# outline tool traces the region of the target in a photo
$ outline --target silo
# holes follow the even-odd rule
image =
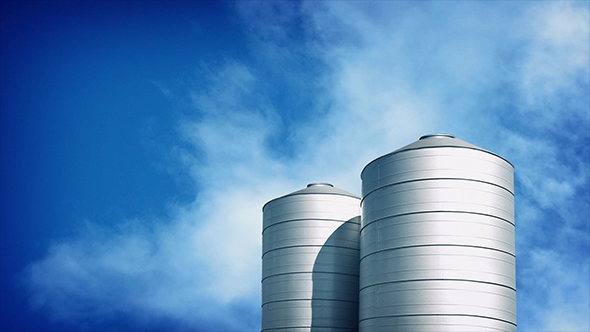
[[[262,301],[262,331],[301,332],[349,332],[358,330],[358,298],[360,198],[352,194],[324,183],[316,183],[307,185],[307,188],[272,200],[263,206]]]
[[[359,332],[397,331],[411,332],[442,331],[516,331],[516,309],[513,165],[502,157],[449,135],[425,135],[418,141],[370,162],[361,173],[363,195],[360,240]]]

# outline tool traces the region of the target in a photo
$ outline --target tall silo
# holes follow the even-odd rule
[[[361,173],[363,195],[360,246],[359,332],[399,331],[409,332],[444,331],[516,331],[515,244],[513,165],[502,157],[449,135],[425,135],[418,141],[370,162]]]
[[[263,212],[262,331],[299,332],[349,332],[358,330],[358,298],[360,199],[352,194],[324,183],[315,183],[307,185],[307,188],[272,200],[264,205]]]

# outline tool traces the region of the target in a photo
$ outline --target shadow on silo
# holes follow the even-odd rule
[[[312,313],[311,332],[333,332],[338,331],[349,332],[358,330],[359,258],[359,238],[360,216],[347,221],[337,228],[327,240],[319,252],[313,267],[312,278],[313,285],[312,292],[312,301],[311,305]]]

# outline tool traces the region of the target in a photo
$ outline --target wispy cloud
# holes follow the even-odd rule
[[[189,94],[193,111],[178,125],[182,142],[172,149],[198,194],[191,204],[170,207],[169,217],[158,220],[126,220],[116,229],[101,229],[95,225],[80,231],[79,236],[53,244],[45,258],[28,266],[26,277],[32,304],[55,319],[90,323],[125,315],[142,323],[138,329],[146,329],[161,321],[180,329],[225,330],[259,330],[260,298],[261,207],[265,201],[314,181],[327,181],[358,194],[360,186],[359,172],[369,160],[404,145],[429,132],[451,132],[468,141],[503,155],[516,164],[519,330],[588,330],[588,278],[589,154],[588,39],[588,5],[576,3],[492,3],[318,2],[300,3],[238,2],[235,8],[250,35],[254,60],[248,63],[235,59],[201,67],[200,84]],[[276,81],[291,89],[277,94]]]

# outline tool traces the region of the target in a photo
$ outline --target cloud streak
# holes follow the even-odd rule
[[[139,331],[164,326],[169,330],[258,330],[260,309],[261,207],[267,200],[300,188],[308,182],[327,181],[359,195],[359,172],[367,162],[431,132],[447,132],[505,156],[516,165],[519,328],[524,331],[588,330],[588,249],[589,147],[588,80],[588,4],[566,3],[525,3],[513,4],[463,3],[313,2],[297,3],[239,2],[235,10],[249,36],[255,58],[250,64],[233,58],[216,65],[204,65],[200,71],[201,84],[190,92],[191,110],[178,126],[182,142],[172,149],[183,170],[190,175],[197,194],[193,203],[169,206],[169,215],[157,220],[125,220],[114,230],[89,223],[77,236],[52,244],[46,257],[29,265],[24,277],[33,307],[60,321],[74,322],[89,329],[120,316],[131,317]],[[287,92],[301,97],[278,96],[268,77],[293,89]]]

